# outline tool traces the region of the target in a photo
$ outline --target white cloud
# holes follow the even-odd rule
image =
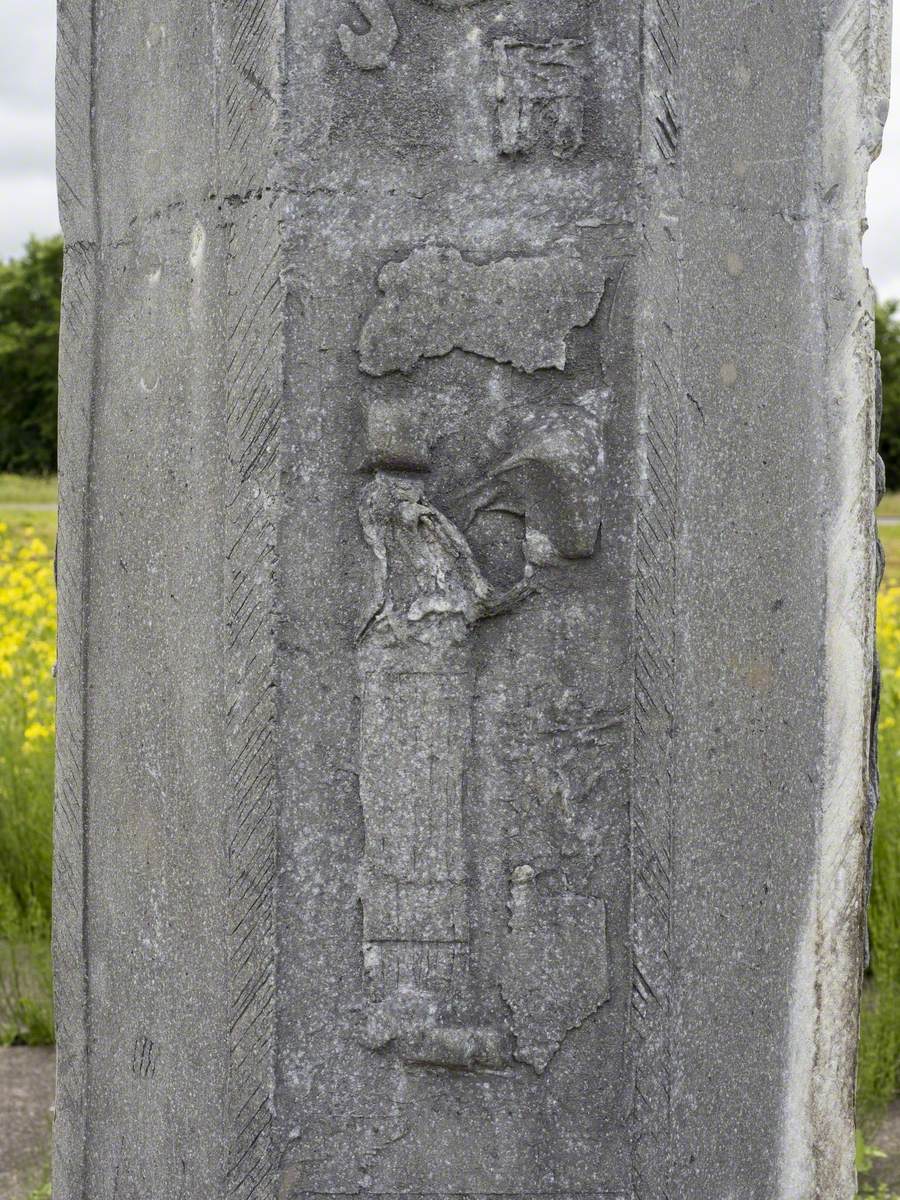
[[[56,24],[56,0],[3,0],[0,23],[0,99],[14,105],[21,111],[47,112],[52,105],[52,78],[55,54]]]
[[[18,254],[29,234],[48,235],[58,231],[59,223],[55,191],[54,165],[53,78],[54,73],[56,0],[0,0],[0,259]]]
[[[7,98],[0,95],[0,129],[4,130],[0,155],[0,187],[5,179],[31,172],[52,176],[54,168],[54,154],[53,147],[54,127],[51,112],[44,110],[19,110]],[[4,186],[4,202],[6,198],[6,190]]]
[[[895,17],[893,33],[893,74],[892,85],[893,101],[885,132],[882,154],[873,167],[869,177],[868,210],[869,231],[864,240],[864,257],[880,296],[900,299],[900,11]]]

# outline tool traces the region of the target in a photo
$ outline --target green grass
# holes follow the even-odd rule
[[[25,731],[35,722],[52,723],[52,628],[53,608],[51,562],[57,515],[53,510],[0,509],[0,616],[0,664],[13,672],[7,677],[0,672],[0,1043],[48,1044],[53,1041],[52,975],[49,949],[52,863],[53,747],[52,736],[29,737]],[[24,645],[10,657],[9,640],[25,633]],[[45,544],[35,552],[30,544],[37,537]],[[37,658],[39,641],[50,658]],[[28,607],[37,600],[37,610]]]
[[[52,1200],[51,1182],[50,1175],[50,1167],[48,1162],[42,1173],[44,1180],[37,1188],[29,1193],[27,1200]]]
[[[882,707],[879,738],[881,797],[875,830],[872,895],[869,910],[870,960],[862,999],[857,1096],[858,1122],[858,1164],[861,1174],[861,1195],[895,1200],[886,1189],[871,1182],[875,1159],[885,1157],[878,1151],[879,1129],[887,1108],[900,1096],[900,590],[897,567],[892,574],[889,564],[887,579],[894,579],[895,586],[884,590],[879,598],[879,642],[883,671]],[[900,552],[900,527],[882,526],[889,562],[897,563]]]
[[[895,525],[882,523],[879,526],[879,535],[885,551],[886,560],[885,579],[886,584],[900,584],[900,524]]]
[[[51,509],[31,509],[23,507],[6,509],[0,508],[0,536],[10,536],[17,542],[27,537],[35,536],[47,543],[50,553],[55,542],[57,525],[57,513]]]
[[[41,477],[22,476],[5,473],[0,473],[0,505],[56,504],[57,500],[57,481],[55,476]]]
[[[900,1091],[900,728],[899,724],[882,730],[880,742],[881,760],[881,801],[876,821],[873,886],[869,915],[871,963],[863,997],[858,1088],[859,1115],[862,1128],[872,1137],[884,1110]],[[889,685],[885,690],[885,715],[900,718],[900,698]]]

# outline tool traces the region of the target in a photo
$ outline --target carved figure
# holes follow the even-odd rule
[[[424,497],[422,484],[379,472],[363,499],[361,521],[364,535],[379,564],[378,580],[373,608],[360,635],[361,640],[377,640],[385,645],[403,645],[412,641],[438,646],[463,640],[466,629],[481,619],[507,612],[531,589],[527,578],[506,592],[498,592],[483,575],[462,532]]]
[[[396,1042],[406,1062],[464,1068],[502,1063],[500,1034],[466,1023],[469,948],[468,877],[463,834],[466,771],[470,745],[474,680],[469,651],[469,631],[478,621],[508,611],[531,590],[527,577],[507,592],[499,592],[484,578],[461,531],[425,498],[420,485],[380,472],[364,494],[361,510],[362,530],[378,564],[375,598],[359,635],[363,686],[361,725],[360,791],[365,823],[365,852],[358,883],[363,910],[364,962],[370,1003],[365,1038],[374,1049]]]
[[[494,43],[494,55],[498,73],[497,90],[501,153],[508,155],[527,154],[546,137],[554,154],[559,159],[571,159],[582,145],[584,118],[584,81],[583,42],[575,39],[562,39],[537,45],[502,37]]]
[[[502,1032],[471,1019],[469,877],[465,838],[465,787],[470,750],[475,679],[471,654],[473,629],[479,621],[509,612],[532,591],[535,567],[593,555],[600,527],[600,475],[604,463],[602,425],[609,394],[601,393],[549,410],[515,406],[502,415],[504,448],[484,479],[462,494],[468,526],[480,512],[503,510],[524,517],[524,577],[509,590],[496,590],[481,570],[463,531],[424,496],[424,483],[380,470],[363,495],[360,512],[363,534],[376,562],[374,594],[358,635],[362,685],[360,792],[365,828],[365,852],[359,875],[368,1004],[363,1039],[373,1050],[395,1045],[406,1064],[471,1070],[509,1063]],[[565,1035],[606,999],[605,911],[601,900],[540,892],[532,874],[514,881],[508,957],[502,987],[513,1017],[517,1058],[543,1071]],[[368,437],[377,460],[413,459],[425,467],[421,453],[398,452],[413,441],[405,415],[390,411],[369,419]],[[532,943],[545,946],[537,974],[531,968]]]

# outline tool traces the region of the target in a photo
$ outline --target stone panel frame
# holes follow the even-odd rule
[[[629,1045],[633,1080],[632,1119],[632,1200],[667,1200],[671,1193],[671,1097],[672,1077],[674,805],[675,773],[674,748],[677,683],[676,603],[679,508],[679,435],[683,394],[681,363],[681,141],[678,115],[681,47],[681,0],[646,0],[644,11],[643,159],[644,163],[643,236],[639,260],[641,317],[638,324],[638,398],[637,473],[640,481],[635,536],[635,680],[633,722],[634,756],[631,815],[632,912],[632,979]]]

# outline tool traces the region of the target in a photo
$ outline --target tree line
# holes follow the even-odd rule
[[[60,301],[63,255],[62,237],[31,238],[22,257],[0,264],[0,471],[28,474],[51,474],[57,467],[57,386]],[[900,302],[890,301],[876,305],[876,344],[882,358],[883,408],[881,452],[885,462],[888,489],[900,491]]]

